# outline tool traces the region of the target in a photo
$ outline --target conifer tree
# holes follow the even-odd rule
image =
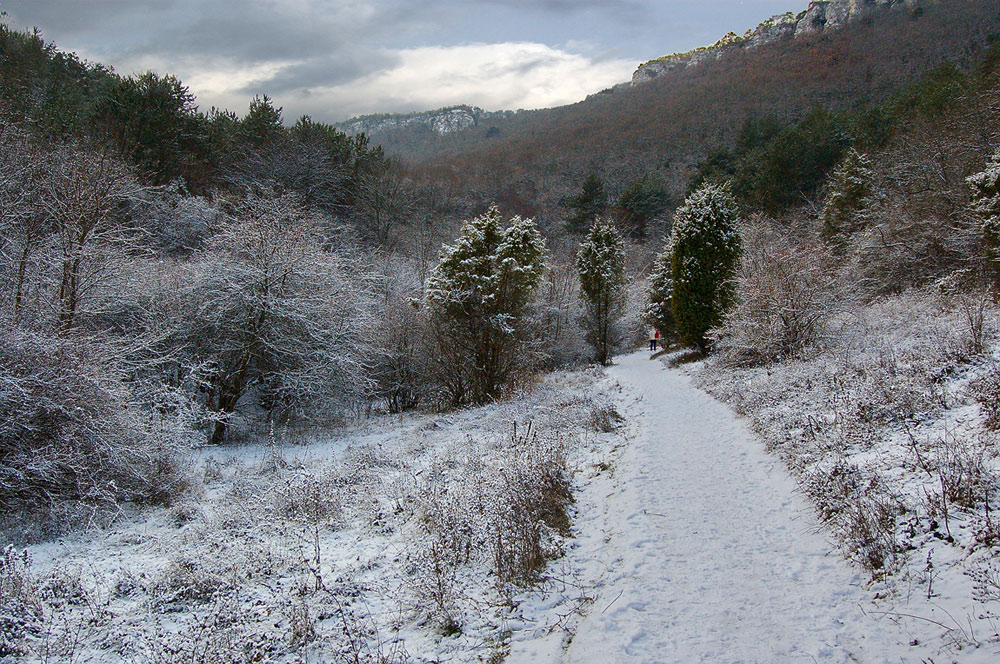
[[[741,238],[737,227],[738,210],[728,186],[709,183],[704,185],[688,197],[676,213],[671,242],[672,311],[679,340],[686,345],[696,346],[703,352],[708,350],[707,332],[721,323],[723,314],[733,298],[731,281],[738,263],[741,249]]]
[[[526,368],[525,346],[527,339],[526,312],[544,273],[547,251],[543,240],[533,220],[513,217],[505,227],[495,204],[484,214],[466,223],[454,245],[444,247],[440,261],[428,280],[427,300],[440,345],[438,375],[452,402],[456,405],[466,401],[484,403],[498,399]]]
[[[988,160],[986,169],[966,179],[973,191],[972,211],[982,222],[982,236],[985,257],[988,263],[987,268],[992,275],[995,282],[1000,282],[1000,149]]]
[[[645,313],[645,320],[663,335],[665,340],[676,335],[672,309],[672,302],[673,288],[671,274],[671,258],[672,254],[671,239],[668,237],[663,251],[657,255],[654,259],[648,281],[647,302]]]
[[[598,219],[591,228],[586,239],[582,242],[576,258],[581,287],[581,294],[585,307],[583,322],[588,343],[594,348],[595,360],[603,365],[609,364],[612,352],[620,342],[620,335],[615,328],[624,313],[625,291],[625,255],[624,240],[611,221]]]
[[[608,206],[608,199],[603,182],[598,175],[592,173],[584,181],[580,193],[575,196],[566,198],[560,202],[562,206],[574,211],[567,219],[566,224],[567,230],[572,233],[584,233],[597,218],[604,213]]]
[[[822,235],[828,240],[835,238],[839,234],[852,231],[851,220],[855,213],[863,207],[864,199],[870,194],[873,175],[870,162],[866,157],[852,148],[848,152],[831,176],[829,190],[821,214],[823,225]]]

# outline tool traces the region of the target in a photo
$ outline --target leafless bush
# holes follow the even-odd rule
[[[818,514],[823,521],[833,526],[841,538],[850,557],[875,577],[889,573],[898,562],[895,528],[900,506],[878,475],[866,473],[851,463],[842,460],[823,468],[816,469],[802,478],[802,487],[816,505]]]
[[[30,633],[37,631],[37,622],[42,619],[42,608],[38,584],[31,573],[31,559],[27,551],[17,551],[12,545],[0,551],[0,660],[27,654],[23,641],[24,637]]]
[[[183,440],[175,440],[173,427],[163,425],[165,416],[139,407],[119,371],[119,364],[111,349],[82,339],[54,339],[17,329],[0,331],[0,498],[9,509],[39,509],[51,513],[62,500],[114,509],[120,501],[166,503],[187,486]]]
[[[217,597],[222,593],[232,589],[233,585],[231,581],[213,570],[208,570],[204,562],[190,558],[178,558],[170,562],[167,568],[150,586],[148,591],[156,606],[162,609],[180,602],[204,603]]]
[[[563,449],[558,443],[540,440],[529,428],[519,436],[515,427],[510,447],[505,450],[498,473],[492,480],[486,503],[486,520],[488,543],[496,576],[501,583],[528,585],[536,581],[547,561],[555,552],[548,548],[551,538],[548,533],[566,533],[569,526],[568,508],[572,501],[572,489]]]
[[[409,266],[401,265],[400,257],[393,257],[381,266],[376,305],[380,315],[372,331],[374,353],[371,372],[375,387],[375,397],[384,401],[389,412],[396,413],[416,406],[430,386],[426,373],[427,359],[425,355],[427,351],[426,332],[428,324],[424,312],[416,305],[421,295],[417,276]]]
[[[307,605],[303,599],[292,603],[288,613],[288,620],[289,624],[287,638],[290,647],[296,651],[301,649],[317,638],[316,622],[312,616]]]
[[[236,218],[225,226],[186,268],[187,272],[181,283],[178,311],[170,312],[176,320],[170,347],[192,349],[191,363],[212,368],[204,380],[205,400],[220,416],[209,439],[216,444],[225,438],[228,421],[249,394],[274,417],[304,416],[320,417],[368,399],[370,384],[365,365],[369,351],[372,306],[369,278],[360,258],[345,251],[325,251],[318,229],[319,219],[305,211],[295,197],[250,197],[236,205]]]
[[[248,617],[237,604],[227,600],[217,600],[206,615],[195,615],[190,623],[178,631],[158,634],[143,640],[142,658],[152,664],[265,664],[275,661],[271,645],[258,626],[251,623]]]
[[[990,468],[988,463],[995,455],[993,442],[981,441],[970,441],[951,434],[940,439],[934,450],[934,465],[939,476],[942,496],[950,503],[968,509],[988,501],[990,494],[1000,487],[1000,480]]]
[[[818,342],[828,319],[837,309],[836,303],[842,299],[834,266],[833,256],[822,246],[794,245],[795,240],[771,227],[766,221],[758,220],[743,229],[744,249],[735,283],[735,302],[726,315],[723,325],[714,334],[714,347],[723,362],[737,366],[764,364],[798,355],[806,348]]]
[[[590,410],[590,424],[593,429],[602,433],[610,433],[618,429],[624,421],[624,417],[620,414],[613,403],[597,403]]]
[[[979,404],[986,417],[985,425],[989,428],[995,430],[1000,429],[1000,366],[992,365],[969,384],[969,392]]]

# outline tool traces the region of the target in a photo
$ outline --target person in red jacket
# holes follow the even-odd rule
[[[650,351],[656,351],[658,342],[660,338],[660,332],[655,329],[651,329],[649,339]]]

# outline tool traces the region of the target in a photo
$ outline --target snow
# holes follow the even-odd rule
[[[267,643],[242,661],[336,661],[361,648],[370,662],[464,662],[505,661],[511,664],[643,662],[956,662],[935,622],[951,620],[917,592],[876,599],[886,589],[846,562],[827,537],[787,471],[734,411],[695,387],[689,371],[669,368],[642,352],[620,357],[604,376],[596,371],[554,373],[519,400],[442,415],[407,415],[375,419],[339,436],[316,437],[306,445],[250,446],[201,450],[199,464],[207,470],[203,494],[195,497],[191,517],[179,525],[176,510],[156,510],[115,528],[30,548],[37,578],[64,578],[85,587],[90,604],[49,603],[50,629],[57,632],[61,610],[68,630],[84,629],[74,662],[146,661],[160,640],[185,648],[206,637],[197,625],[230,620],[226,638]],[[570,539],[556,540],[564,555],[550,562],[538,587],[523,589],[495,587],[488,558],[475,554],[451,578],[462,632],[444,635],[416,587],[427,542],[423,498],[456,496],[482,477],[469,469],[488,465],[510,440],[509,424],[532,421],[540,433],[560,439],[574,473],[575,505]],[[312,488],[337,491],[316,529],[300,515],[285,516],[281,492],[307,500]],[[996,662],[996,644],[962,650],[960,662]],[[102,623],[81,622],[95,604],[100,606]],[[170,599],[200,589],[211,601]],[[314,630],[315,638],[294,646],[303,625]],[[613,425],[604,427],[589,421],[602,411]],[[945,564],[949,551],[935,552],[935,564]]]
[[[588,487],[590,493],[608,492],[598,513],[579,515],[579,548],[571,553],[582,577],[597,572],[591,609],[576,627],[565,653],[554,647],[553,638],[514,643],[508,663],[549,662],[599,663],[608,662],[903,662],[916,655],[908,636],[885,621],[876,620],[863,577],[847,565],[819,532],[819,525],[790,477],[764,450],[759,440],[729,409],[691,385],[689,376],[650,360],[646,352],[623,357],[609,372],[631,398],[628,418],[638,418],[635,439],[618,460],[613,480]]]

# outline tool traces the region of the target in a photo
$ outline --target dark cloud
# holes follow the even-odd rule
[[[270,95],[296,91],[306,92],[313,88],[327,87],[344,84],[375,72],[395,67],[401,63],[401,57],[395,53],[371,50],[373,51],[355,51],[309,60],[303,63],[282,67],[271,76],[252,81],[238,91],[251,96],[264,92]]]
[[[469,101],[443,98],[453,92],[451,81],[490,86],[491,80],[476,81],[476,76],[506,77],[507,68],[528,79],[557,65],[523,52],[515,62],[488,62],[474,75],[460,62],[449,62],[454,71],[430,84],[409,72],[392,92],[379,88],[371,99],[346,99],[350,94],[367,95],[367,82],[413,64],[400,61],[418,48],[452,48],[480,44],[543,44],[561,52],[581,56],[591,69],[608,76],[608,64],[635,62],[711,43],[730,30],[741,31],[780,11],[804,9],[809,0],[503,0],[0,0],[0,8],[9,12],[15,28],[39,27],[57,46],[111,66],[123,74],[149,69],[179,75],[198,97],[200,105],[245,109],[248,97],[265,91],[293,117],[306,110],[320,119],[345,109],[370,108],[364,112],[390,112]],[[514,80],[509,93],[493,91],[482,99],[532,105]],[[591,76],[574,64],[572,72],[582,98]],[[336,99],[324,92],[337,87]]]

